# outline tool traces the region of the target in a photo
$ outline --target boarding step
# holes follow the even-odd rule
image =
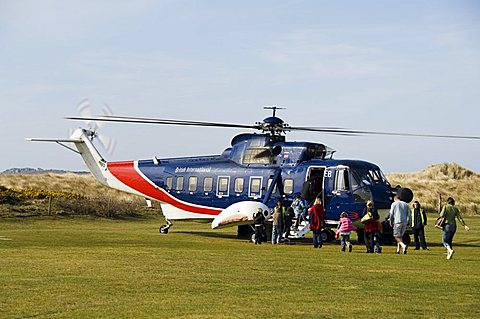
[[[309,224],[308,222],[303,222],[299,225],[298,229],[292,228],[288,237],[292,239],[297,239],[304,238],[309,232],[310,231]]]

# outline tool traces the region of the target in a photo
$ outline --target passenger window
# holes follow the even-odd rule
[[[235,181],[234,191],[237,193],[239,193],[243,192],[244,186],[244,178],[236,178]]]
[[[229,183],[230,177],[218,177],[217,188],[217,195],[228,196],[229,194]]]
[[[211,177],[205,177],[204,180],[204,184],[203,189],[204,187],[204,192],[211,192],[213,189],[213,178]]]
[[[177,176],[176,183],[176,188],[174,188],[178,191],[180,191],[184,189],[184,178],[183,176],[179,176],[178,178]]]
[[[195,176],[191,176],[190,178],[189,176],[188,187],[189,192],[195,192],[197,189],[197,177]]]
[[[284,182],[284,193],[287,194],[292,194],[293,192],[293,179],[285,179]]]
[[[173,177],[167,177],[166,180],[166,184],[167,190],[171,190],[172,189],[173,181]]]
[[[261,179],[259,178],[252,178],[250,182],[250,193],[260,193],[261,187]]]

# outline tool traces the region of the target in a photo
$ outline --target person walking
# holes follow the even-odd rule
[[[353,225],[351,220],[349,217],[347,212],[342,212],[340,216],[340,220],[337,229],[337,235],[340,237],[341,249],[342,252],[345,252],[347,247],[348,247],[348,251],[351,252],[353,247],[353,246],[350,241],[350,237],[351,231],[354,231],[358,228],[354,225]]]
[[[279,244],[280,242],[281,237],[283,228],[283,214],[284,216],[283,207],[281,202],[280,200],[276,202],[276,206],[275,206],[272,218],[273,218],[272,225],[272,244]]]
[[[299,194],[298,193],[291,205],[292,209],[293,208],[296,220],[295,225],[295,229],[298,229],[298,227],[303,220],[304,218],[305,203],[301,195]]]
[[[324,222],[324,209],[320,198],[316,198],[314,204],[309,211],[309,225],[310,229],[313,233],[313,244],[314,248],[321,248],[323,245],[322,237],[321,236],[321,232]]]
[[[403,254],[407,254],[407,245],[404,243],[402,238],[406,230],[407,225],[409,224],[410,214],[410,209],[408,204],[400,199],[398,193],[394,198],[394,202],[392,203],[389,216],[389,220],[391,225],[393,229],[393,235],[397,243],[397,248],[396,253],[399,254],[402,249]]]
[[[376,251],[381,251],[381,248],[375,249],[376,244],[375,235],[380,232],[378,219],[380,219],[378,212],[374,205],[373,201],[369,200],[366,204],[364,211],[363,216],[369,215],[370,219],[367,220],[364,224],[364,234],[366,250],[367,253],[373,253]],[[379,247],[379,243],[377,242],[377,243]]]
[[[255,236],[255,244],[261,244],[262,242],[262,238],[263,230],[265,219],[262,208],[258,208],[257,212],[254,215]]]
[[[455,216],[464,227],[465,231],[469,231],[470,229],[465,223],[457,207],[455,207],[455,201],[451,196],[447,200],[447,204],[442,209],[439,216],[444,217],[445,221],[443,227],[442,243],[447,250],[447,259],[452,259],[454,254],[453,245],[453,238],[456,232],[456,223]]]
[[[411,211],[411,226],[414,232],[415,247],[414,250],[419,250],[421,246],[422,250],[428,250],[425,238],[424,226],[427,225],[427,217],[425,212],[418,201],[414,201],[413,208]]]

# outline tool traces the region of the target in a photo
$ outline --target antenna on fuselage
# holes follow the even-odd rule
[[[276,110],[283,109],[284,109],[286,108],[278,107],[275,105],[271,106],[264,106],[264,109],[269,109],[273,110],[273,115],[271,116],[275,117],[276,115]]]

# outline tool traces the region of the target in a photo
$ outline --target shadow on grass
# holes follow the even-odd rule
[[[191,235],[204,237],[211,238],[219,238],[228,239],[233,240],[231,239],[240,240],[245,240],[241,238],[236,237],[238,236],[234,234],[219,233],[207,231],[175,231],[175,233],[180,234],[189,234]]]
[[[457,242],[453,241],[453,247],[467,247],[480,248],[480,244],[478,243],[461,242]],[[430,247],[443,247],[443,244],[440,242],[435,242],[431,243],[427,242],[427,245]],[[414,242],[413,241],[410,245],[410,247],[415,246]]]

